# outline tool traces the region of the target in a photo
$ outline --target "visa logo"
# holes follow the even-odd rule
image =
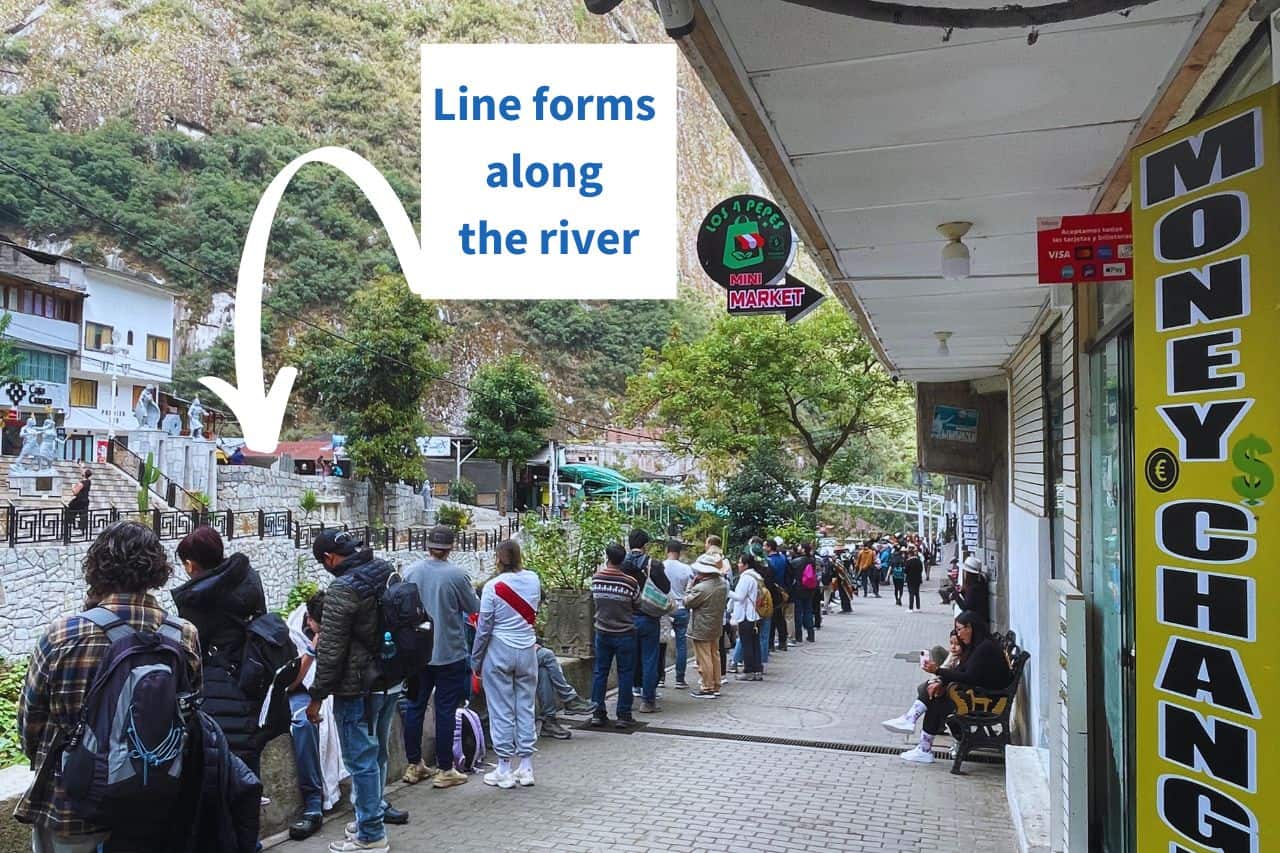
[[[1071,258],[1070,252],[1065,250],[1052,250],[1047,253],[1050,260],[1067,260]]]

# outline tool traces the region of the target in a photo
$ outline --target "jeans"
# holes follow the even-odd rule
[[[409,764],[417,764],[422,758],[422,740],[426,708],[434,692],[435,738],[435,762],[442,771],[453,768],[453,745],[457,710],[469,687],[470,677],[469,661],[464,659],[453,663],[427,666],[420,678],[419,691],[416,697],[405,694],[400,703],[403,718],[405,753]]]
[[[767,663],[769,659],[770,647],[770,639],[772,620],[771,618],[766,618],[761,620],[757,623],[759,628],[759,641],[762,663]]]
[[[794,635],[798,643],[803,629],[809,642],[814,642],[814,633],[815,625],[813,611],[813,594],[810,590],[797,589],[795,604]]]
[[[304,815],[322,815],[324,782],[320,759],[318,727],[307,720],[305,713],[311,697],[303,690],[288,696],[291,714],[291,736],[298,784]]]
[[[384,839],[383,813],[386,806],[383,795],[387,774],[388,742],[396,701],[395,695],[374,693],[355,697],[334,697],[334,712],[338,722],[343,762],[352,778],[352,792],[358,827],[357,839],[367,842]],[[370,735],[370,718],[374,729]]]
[[[535,696],[538,677],[537,655],[533,646],[518,648],[509,645],[495,637],[487,647],[482,669],[482,677],[489,719],[491,743],[500,758],[532,756],[537,736],[535,721]]]
[[[554,719],[560,706],[571,701],[578,696],[576,690],[568,683],[553,651],[546,647],[538,647],[536,654],[538,672],[536,694],[539,720]]]
[[[617,663],[617,681],[619,686],[616,703],[616,712],[619,718],[630,718],[634,698],[631,689],[635,663],[636,640],[634,632],[619,634],[605,634],[597,631],[595,637],[595,651],[591,699],[595,707],[595,714],[602,716],[606,714],[605,700],[609,673],[615,659]]]
[[[914,584],[908,584],[909,600],[909,609],[921,610],[920,595],[921,584],[918,583]]]
[[[758,623],[753,621],[742,621],[737,626],[743,652],[744,662],[744,674],[755,674],[763,672],[760,657],[760,644],[758,628]]]
[[[645,702],[655,703],[656,699],[659,663],[659,653],[660,623],[659,619],[643,614],[636,614],[634,618],[636,658],[640,678],[634,680],[639,682],[642,689],[642,696]],[[620,689],[625,682],[619,681]]]
[[[690,619],[690,615],[688,609],[680,609],[673,614],[672,621],[675,645],[675,670],[677,683],[684,683],[686,679],[688,648],[687,639],[687,631]]]

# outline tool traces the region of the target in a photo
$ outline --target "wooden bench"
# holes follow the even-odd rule
[[[955,712],[948,718],[947,727],[955,742],[954,758],[951,773],[961,775],[961,764],[973,749],[994,749],[1002,754],[1005,746],[1010,744],[1010,713],[1030,654],[1017,645],[1015,633],[1011,631],[1001,637],[1001,644],[1010,667],[1012,677],[1008,686],[1000,690],[989,690],[956,683],[948,685],[948,695],[954,704]]]

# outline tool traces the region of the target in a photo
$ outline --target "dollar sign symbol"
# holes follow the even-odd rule
[[[1236,443],[1232,453],[1232,462],[1242,473],[1232,479],[1232,488],[1243,498],[1246,505],[1253,506],[1261,504],[1263,499],[1274,487],[1274,473],[1269,465],[1260,459],[1262,455],[1272,452],[1272,446],[1263,438],[1251,434]]]

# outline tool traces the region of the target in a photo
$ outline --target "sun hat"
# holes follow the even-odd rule
[[[983,563],[974,556],[971,555],[965,559],[963,566],[967,573],[981,574],[983,573],[984,567]]]

